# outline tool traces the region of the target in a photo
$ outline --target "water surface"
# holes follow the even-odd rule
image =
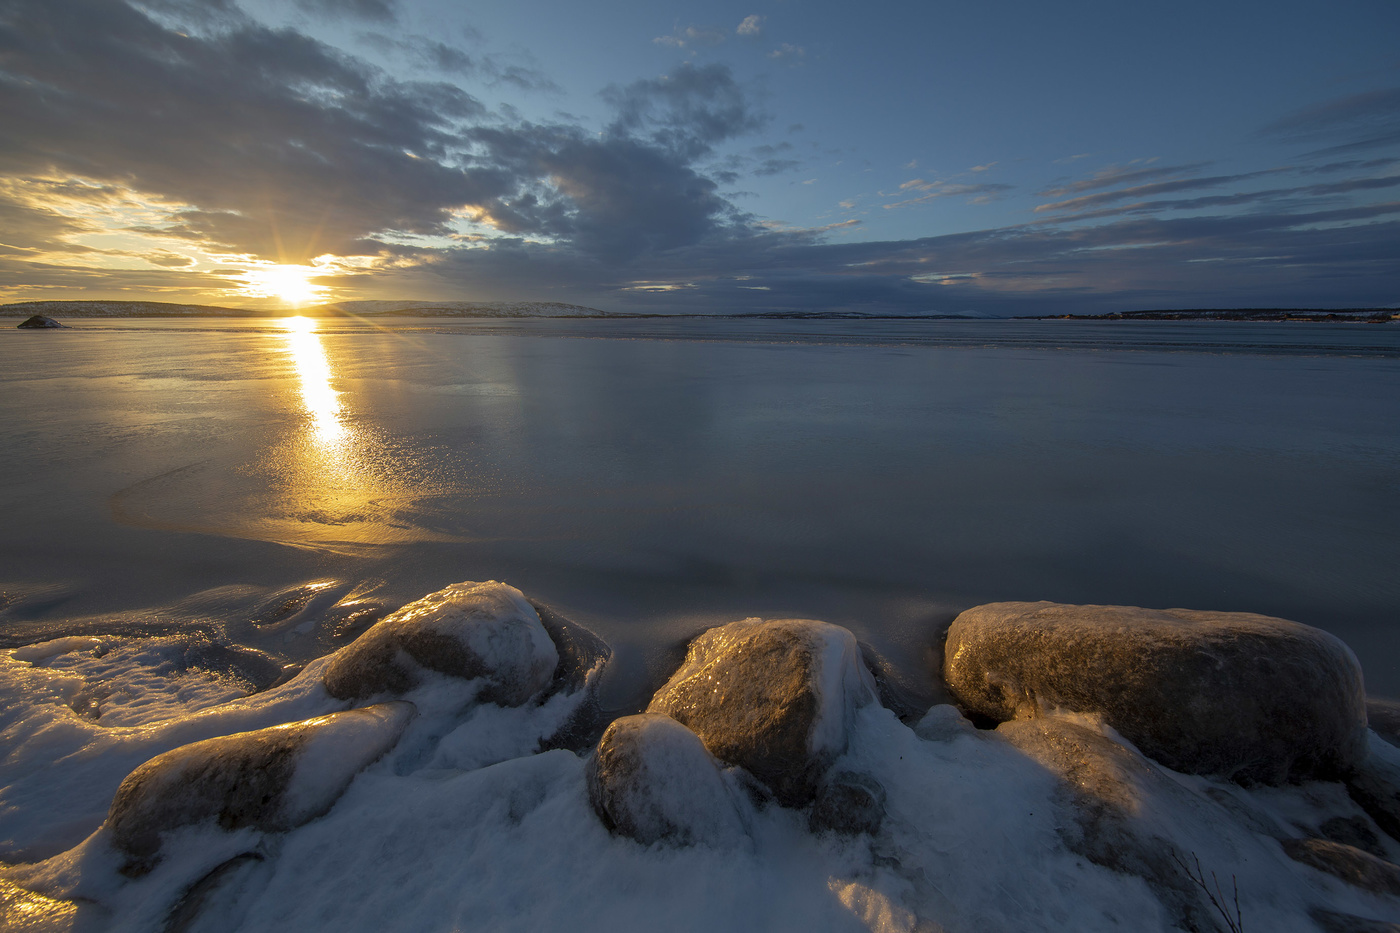
[[[603,634],[620,651],[611,700],[626,707],[673,644],[706,626],[750,615],[816,617],[846,625],[917,680],[925,677],[939,629],[959,610],[988,600],[1029,599],[1257,611],[1333,630],[1359,653],[1373,693],[1400,694],[1400,470],[1400,327],[1388,325],[1038,321],[434,320],[397,318],[378,321],[79,320],[69,332],[0,330],[0,578],[9,603],[0,625],[13,641],[40,625],[118,613],[150,619],[249,616],[260,599],[314,580],[334,600],[393,606],[456,580],[501,578]],[[245,625],[233,636],[294,659],[324,651],[348,630],[314,626],[262,635]]]

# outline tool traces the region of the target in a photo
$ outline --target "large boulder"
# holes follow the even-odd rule
[[[980,606],[960,614],[948,632],[944,673],[948,686],[965,709],[998,722],[1035,715],[1044,710],[1061,709],[1097,715],[1149,756],[1177,771],[1223,776],[1244,783],[1273,783],[1338,776],[1350,772],[1365,754],[1366,726],[1361,670],[1349,647],[1329,634],[1301,624],[1256,614],[1008,602]]]
[[[666,715],[649,713],[616,719],[604,733],[586,771],[590,802],[603,823],[612,831],[647,845],[659,842],[675,845],[732,843],[744,835],[744,824],[736,801],[715,760],[694,733]]]
[[[159,859],[163,832],[207,822],[227,831],[250,827],[265,832],[284,832],[326,813],[358,772],[393,746],[415,712],[411,703],[392,702],[288,724],[201,741],[174,749],[143,763],[124,780],[115,794],[104,827],[116,849],[127,858],[123,871],[132,876],[147,873]]]
[[[327,691],[337,699],[358,700],[386,693],[402,693],[419,684],[425,671],[484,681],[480,698],[507,706],[518,706],[551,684],[560,656],[534,607],[515,588],[491,580],[485,583],[461,582],[412,602],[379,622],[335,655],[323,676]]]
[[[846,748],[854,710],[875,699],[875,687],[853,635],[844,628],[819,621],[747,619],[709,630],[692,641],[682,666],[653,697],[647,712],[667,714],[693,730],[716,758],[742,767],[769,788],[781,804],[798,807],[810,802],[824,773]]]
[[[1380,894],[1400,896],[1400,867],[1359,848],[1330,840],[1313,838],[1279,840],[1284,852],[1294,860],[1339,878],[1354,886]]]

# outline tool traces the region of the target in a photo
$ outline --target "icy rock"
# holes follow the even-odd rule
[[[534,600],[529,600],[558,653],[558,660],[546,694],[583,692],[576,709],[556,732],[542,742],[541,749],[564,748],[577,751],[594,745],[606,720],[597,700],[598,672],[611,658],[612,652],[608,645],[594,633],[554,612],[550,607]]]
[[[1204,901],[1184,868],[1187,856],[1137,817],[1151,800],[1182,803],[1187,793],[1136,752],[1091,729],[1059,719],[1048,717],[1002,723],[996,733],[1060,778],[1060,804],[1070,818],[1060,830],[1067,848],[1092,862],[1116,872],[1141,877],[1181,930],[1217,930],[1210,905]]]
[[[1369,728],[1392,745],[1400,746],[1400,701],[1378,698],[1368,698],[1366,702],[1366,710]]]
[[[876,834],[882,825],[885,813],[886,793],[882,785],[870,775],[847,771],[842,771],[827,776],[819,789],[809,816],[809,829],[814,832],[830,831],[845,835]]]
[[[1400,896],[1400,867],[1353,846],[1325,839],[1308,838],[1304,839],[1285,839],[1280,841],[1285,853],[1294,860],[1335,876],[1353,885],[1376,893]]]
[[[1323,821],[1318,829],[1323,837],[1334,842],[1340,843],[1360,849],[1380,858],[1385,858],[1386,854],[1380,843],[1380,839],[1366,820],[1362,817],[1336,816]]]
[[[950,741],[961,736],[977,734],[976,728],[954,705],[946,704],[932,705],[913,727],[915,734],[928,741]]]
[[[1348,647],[1330,634],[1298,623],[1253,614],[1102,606],[1081,606],[1041,603],[993,603],[964,611],[950,626],[945,653],[945,679],[964,708],[1001,722],[1055,708],[1099,715],[1145,754],[1175,770],[1271,784],[1314,778],[1331,778],[1347,773],[1365,754],[1366,723],[1360,666]]]
[[[647,845],[662,841],[676,845],[732,843],[744,835],[744,824],[735,801],[716,762],[694,732],[667,716],[653,712],[616,719],[605,731],[587,768],[588,795],[595,811],[609,830]]]
[[[325,814],[359,771],[392,747],[415,712],[411,703],[391,702],[288,724],[196,742],[169,751],[142,764],[123,781],[113,799],[104,827],[115,847],[128,858],[124,871],[130,875],[142,875],[158,862],[162,832],[212,821],[225,831],[249,827],[266,832],[283,832]]]
[[[481,700],[517,707],[550,684],[560,657],[534,608],[516,588],[493,581],[482,583],[465,582],[452,585],[409,604],[382,620],[336,654],[325,671],[324,682],[329,693],[338,699],[357,700],[384,693],[402,693],[417,685],[424,669],[465,679],[484,679]]]
[[[781,804],[800,807],[811,801],[823,774],[846,748],[854,710],[875,699],[874,682],[862,663],[855,637],[845,628],[818,621],[748,619],[712,629],[693,640],[682,666],[654,696],[647,712],[666,713],[695,732],[712,754],[728,764],[741,766],[766,786]]]
[[[62,328],[66,326],[53,319],[43,315],[35,314],[16,326],[17,328],[24,329],[41,329]]]
[[[1393,838],[1400,841],[1400,765],[1373,751],[1345,780],[1349,795],[1381,829]],[[1377,739],[1372,742],[1379,745],[1383,740]]]

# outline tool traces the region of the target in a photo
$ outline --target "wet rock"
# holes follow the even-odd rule
[[[728,764],[741,766],[770,789],[780,804],[799,807],[812,800],[822,775],[846,748],[853,711],[876,698],[873,683],[861,660],[855,637],[844,628],[817,621],[748,619],[706,631],[692,642],[681,667],[652,699],[647,711],[668,714],[695,732],[712,754]]]
[[[1180,929],[1208,931],[1218,929],[1213,906],[1203,898],[1192,876],[1192,859],[1135,817],[1151,809],[1154,798],[1170,801],[1167,810],[1181,812],[1193,806],[1187,793],[1138,753],[1086,727],[1047,717],[1002,723],[995,732],[1060,778],[1059,805],[1067,817],[1059,830],[1068,849],[1107,869],[1142,878]]]
[[[163,832],[207,822],[227,831],[250,827],[265,832],[283,832],[326,813],[358,772],[393,746],[414,712],[411,703],[393,702],[283,725],[196,742],[159,755],[137,768],[122,782],[113,799],[104,827],[116,849],[126,856],[125,874],[142,875],[158,862]]]
[[[1400,746],[1400,701],[1367,697],[1366,710],[1369,728],[1392,745]]]
[[[36,314],[17,325],[17,328],[24,329],[43,329],[64,328],[65,326],[57,321],[44,315]]]
[[[1333,875],[1353,885],[1376,893],[1400,896],[1400,867],[1355,847],[1325,839],[1280,839],[1284,852],[1293,860]]]
[[[340,699],[357,700],[385,693],[401,693],[418,685],[425,670],[465,679],[484,679],[481,700],[517,707],[550,684],[559,661],[559,653],[535,610],[517,589],[494,581],[455,584],[405,606],[378,623],[334,656],[323,678],[329,694]]]
[[[586,771],[589,798],[596,813],[611,831],[645,844],[661,842],[676,845],[733,843],[745,834],[743,821],[736,801],[715,761],[696,734],[666,715],[648,713],[616,719],[604,733]]]
[[[845,835],[878,834],[885,815],[886,793],[882,785],[870,775],[847,771],[842,771],[828,776],[819,789],[809,816],[809,829],[814,832],[830,831]]]
[[[1178,771],[1222,776],[1244,783],[1273,783],[1340,776],[1350,771],[1365,753],[1365,715],[1360,666],[1351,651],[1334,636],[1301,624],[1253,614],[1039,603],[993,603],[963,612],[950,627],[945,654],[945,679],[961,704],[971,712],[1004,721],[1057,708],[1098,715],[1150,757]]]

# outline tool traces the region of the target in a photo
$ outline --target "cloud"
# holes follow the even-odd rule
[[[783,43],[768,53],[768,58],[776,60],[787,60],[791,61],[804,59],[807,50],[800,46],[788,43]]]
[[[1209,166],[1209,161],[1175,166],[1136,168],[1112,165],[1099,170],[1089,177],[1041,190],[1036,194],[1047,197],[1061,197],[1070,194],[1144,181],[1154,178],[1189,175]]]
[[[717,29],[691,25],[682,29],[678,29],[671,34],[655,37],[652,41],[656,44],[679,48],[695,46],[714,46],[724,43],[728,37],[724,31]]]
[[[1197,178],[1186,178],[1129,187],[1036,206],[1034,212],[1065,212],[1080,211],[1106,203],[1127,199],[1148,197],[1171,192],[1214,187],[1265,176],[1288,170],[1280,168],[1232,175],[1221,175]],[[1128,173],[1136,176],[1141,173]]]
[[[986,203],[999,197],[1002,193],[1014,189],[1013,185],[1002,183],[958,183],[950,181],[939,181],[929,182],[920,177],[903,183],[899,186],[899,192],[924,192],[919,196],[882,205],[887,210],[948,197],[968,197],[971,203]]]
[[[294,5],[305,11],[333,18],[348,16],[383,22],[391,22],[397,19],[397,3],[392,0],[294,0]]]
[[[176,239],[212,252],[299,263],[324,254],[391,257],[410,244],[483,231],[536,238],[611,261],[690,244],[744,222],[742,214],[716,193],[716,183],[693,166],[716,145],[763,124],[724,66],[682,67],[666,77],[606,89],[617,118],[599,135],[572,123],[542,124],[503,121],[452,83],[400,81],[296,31],[269,29],[233,11],[187,32],[176,19],[156,19],[133,6],[108,0],[52,0],[0,12],[0,123],[19,130],[0,137],[0,171],[5,177],[70,178],[166,205],[153,216],[124,225],[128,234]],[[43,215],[43,193],[35,191],[8,209],[28,213],[30,227],[50,229],[47,241],[72,233],[71,223]],[[418,37],[398,46],[447,67],[483,69],[482,63]],[[71,32],[75,20],[90,28]]]
[[[756,14],[752,14],[745,17],[740,23],[736,29],[736,33],[741,36],[748,37],[757,37],[762,32],[762,23],[765,17]]]
[[[1261,135],[1303,142],[1333,142],[1313,154],[1341,153],[1400,143],[1400,86],[1373,90],[1339,98],[1296,111],[1263,127]]]

